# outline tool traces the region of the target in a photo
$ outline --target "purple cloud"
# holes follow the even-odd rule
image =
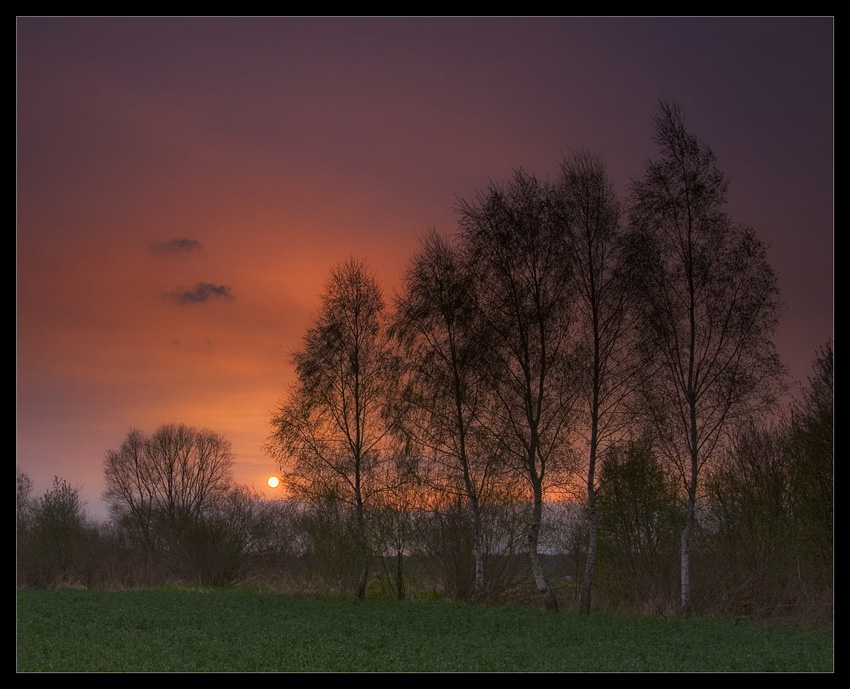
[[[203,303],[215,298],[233,299],[230,287],[225,285],[217,285],[205,282],[198,282],[194,288],[169,292],[166,296],[170,298],[180,305],[185,305],[197,303]]]
[[[154,242],[150,247],[153,252],[164,254],[172,254],[189,253],[200,250],[201,246],[199,242],[195,240],[187,238],[175,238],[165,241]]]

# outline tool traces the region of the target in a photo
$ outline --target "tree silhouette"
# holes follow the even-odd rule
[[[400,389],[398,363],[383,338],[383,296],[376,279],[364,261],[352,258],[333,269],[322,299],[322,306],[314,326],[306,333],[303,349],[294,355],[297,382],[289,391],[272,419],[274,432],[266,448],[278,458],[287,487],[294,496],[309,501],[341,501],[353,510],[356,527],[356,548],[361,563],[356,595],[364,597],[368,578],[367,505],[377,494],[390,489],[406,473],[400,454],[393,447],[393,436],[404,408],[392,394]]]
[[[423,478],[429,486],[443,495],[464,497],[471,513],[474,568],[473,600],[481,599],[484,588],[484,562],[485,548],[482,517],[482,500],[498,472],[498,453],[492,443],[488,443],[482,426],[489,397],[485,379],[487,350],[482,344],[482,332],[476,316],[475,273],[459,250],[438,234],[431,232],[423,240],[408,269],[403,293],[398,299],[390,332],[402,351],[409,380],[410,408],[404,428],[413,438],[420,453],[430,459],[430,469]]]
[[[530,484],[532,496],[532,516],[528,534],[529,554],[535,582],[548,610],[558,610],[558,604],[541,566],[538,550],[547,472],[555,470],[568,451],[566,437],[576,394],[570,366],[573,312],[567,239],[564,224],[557,222],[548,187],[520,170],[505,188],[493,185],[472,203],[463,202],[459,205],[461,236],[477,271],[479,283],[479,312],[487,330],[487,343],[493,362],[488,371],[493,386],[499,418],[491,426],[493,434]]]
[[[633,288],[641,298],[641,334],[645,345],[657,359],[658,367],[644,390],[659,447],[678,472],[686,498],[685,520],[681,533],[681,608],[684,615],[692,612],[690,550],[700,473],[732,424],[776,402],[777,382],[783,371],[771,341],[780,308],[776,278],[766,259],[766,248],[751,228],[735,225],[723,210],[728,180],[717,168],[712,150],[686,129],[679,105],[661,101],[654,123],[654,137],[660,151],[659,159],[648,162],[643,177],[633,184],[630,210],[634,265]]]
[[[117,450],[108,450],[104,463],[106,486],[103,496],[114,519],[125,528],[149,551],[165,538],[173,538],[226,495],[231,485],[232,453],[229,441],[210,430],[198,429],[181,424],[167,424],[159,427],[150,437],[135,429],[130,432]]]
[[[580,353],[580,414],[577,418],[577,428],[581,428],[587,460],[585,481],[587,490],[588,544],[580,603],[581,613],[589,613],[598,534],[596,497],[597,479],[597,464],[605,448],[624,434],[631,419],[628,408],[646,365],[635,346],[637,333],[634,315],[634,295],[624,276],[619,203],[601,158],[584,151],[573,153],[562,161],[560,177],[553,191],[559,221],[567,228],[568,250],[574,276],[576,336]]]

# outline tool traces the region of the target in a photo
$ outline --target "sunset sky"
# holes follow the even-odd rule
[[[833,334],[834,21],[828,18],[542,18],[17,18],[17,465],[42,493],[57,475],[80,489],[91,514],[102,517],[103,457],[135,427],[151,434],[162,423],[180,422],[217,431],[233,442],[236,480],[273,494],[264,484],[276,465],[260,448],[270,432],[269,417],[293,375],[289,357],[301,344],[331,267],[353,254],[368,259],[390,302],[419,237],[432,227],[446,234],[456,230],[455,203],[522,168],[542,178],[554,178],[562,155],[580,147],[603,156],[617,188],[623,192],[655,152],[650,121],[660,97],[679,101],[690,130],[710,144],[731,181],[728,211],[767,242],[787,309],[776,343],[793,379],[806,381],[815,353]]]

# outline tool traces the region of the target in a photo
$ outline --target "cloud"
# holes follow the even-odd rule
[[[189,253],[200,250],[201,246],[199,242],[195,240],[187,238],[174,238],[169,240],[151,243],[150,249],[156,253],[165,254],[176,254]]]
[[[166,297],[181,305],[185,305],[197,303],[203,303],[215,298],[233,299],[230,287],[225,285],[217,285],[205,282],[200,282],[192,289],[186,289],[174,291],[167,293]]]

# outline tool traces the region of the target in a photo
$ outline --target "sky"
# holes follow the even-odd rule
[[[577,148],[599,154],[621,194],[655,154],[650,123],[660,98],[679,102],[689,130],[709,144],[730,181],[727,211],[767,243],[786,308],[775,342],[793,380],[807,382],[817,350],[833,336],[834,148],[834,21],[832,17],[755,18],[424,18],[83,18],[17,17],[16,463],[42,494],[57,475],[79,489],[91,515],[105,518],[103,460],[135,428],[149,434],[164,423],[182,423],[219,432],[233,444],[235,480],[273,496],[265,481],[277,468],[261,447],[271,432],[270,415],[293,378],[291,355],[300,348],[332,267],[351,256],[365,258],[378,276],[390,305],[412,254],[429,228],[449,235],[457,230],[456,204],[521,170],[554,180],[562,157]]]

